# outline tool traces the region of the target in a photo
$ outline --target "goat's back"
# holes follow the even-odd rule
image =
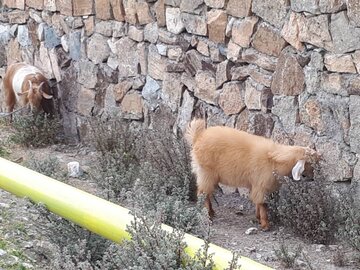
[[[218,126],[216,127],[211,127],[203,131],[203,132],[193,146],[192,154],[194,163],[207,171],[217,175],[218,180],[225,184],[236,186],[249,186],[253,178],[264,178],[264,174],[271,174],[272,170],[268,155],[269,151],[273,150],[274,144],[271,140],[231,128]]]

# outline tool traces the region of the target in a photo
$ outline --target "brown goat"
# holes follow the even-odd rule
[[[24,63],[15,63],[10,65],[7,70],[3,79],[3,85],[4,89],[6,106],[9,113],[13,112],[15,105],[18,101],[24,107],[29,103],[31,111],[36,112],[40,110],[43,98],[48,100],[54,98],[50,93],[50,88],[47,80],[42,71],[40,71],[37,67]]]
[[[256,216],[264,230],[268,230],[269,226],[267,211],[264,203],[265,195],[278,189],[280,185],[278,176],[288,176],[291,172],[294,180],[299,180],[305,168],[305,162],[314,162],[318,157],[316,152],[308,147],[292,146],[283,145],[274,143],[272,140],[227,127],[219,126],[206,128],[204,119],[195,119],[190,123],[186,132],[185,137],[188,142],[192,147],[191,155],[192,157],[192,168],[197,177],[197,182],[198,194],[206,193],[206,199],[205,204],[208,209],[211,218],[214,214],[210,199],[214,190],[218,183],[236,187],[247,187],[250,191],[250,198],[256,205]]]

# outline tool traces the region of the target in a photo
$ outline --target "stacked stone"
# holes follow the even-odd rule
[[[360,152],[360,76],[360,6],[357,0],[187,0],[58,0],[4,0],[0,21],[0,65],[4,66],[14,61],[27,61],[43,68],[48,77],[58,82],[59,95],[64,113],[64,120],[69,126],[70,134],[77,134],[85,116],[97,114],[118,114],[128,119],[139,120],[147,119],[160,106],[166,106],[175,115],[177,128],[184,129],[194,112],[206,113],[210,125],[218,124],[231,126],[256,134],[270,137],[279,142],[306,145],[315,145],[323,154],[323,163],[320,175],[331,181],[344,181],[360,178],[357,156]]]

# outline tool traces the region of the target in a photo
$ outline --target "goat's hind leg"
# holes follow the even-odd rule
[[[198,196],[202,194],[206,194],[205,205],[208,210],[209,215],[212,220],[215,214],[215,213],[212,207],[211,198],[215,188],[215,186],[217,183],[216,179],[211,173],[205,172],[202,168],[198,168],[196,172],[197,176],[197,192]]]

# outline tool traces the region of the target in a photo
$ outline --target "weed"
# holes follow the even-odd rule
[[[0,157],[4,158],[8,157],[10,153],[9,152],[2,144],[4,143],[0,142]]]
[[[44,159],[40,159],[33,156],[30,156],[28,160],[26,161],[24,165],[28,168],[47,176],[53,178],[57,180],[65,181],[67,174],[65,170],[61,168],[58,158],[54,157],[47,157]]]
[[[334,238],[336,230],[337,218],[335,214],[333,199],[325,185],[316,181],[310,182],[296,182],[288,180],[282,186],[280,191],[270,196],[269,204],[270,216],[273,222],[277,222],[293,230],[296,234],[309,240],[315,243],[329,244]]]
[[[41,147],[57,143],[58,141],[58,136],[60,128],[60,121],[56,118],[51,118],[45,114],[39,114],[35,115],[22,115],[18,117],[14,118],[13,125],[15,132],[10,138],[13,142],[29,147]]]
[[[301,246],[297,246],[295,250],[293,252],[289,250],[287,246],[283,243],[281,243],[279,247],[279,249],[274,249],[276,257],[281,261],[285,268],[293,268],[297,259],[299,258],[302,252],[302,248]]]
[[[359,205],[355,203],[354,197],[349,196],[356,190],[356,186],[354,184],[353,189],[346,193],[337,191],[339,195],[337,201],[337,214],[341,223],[339,223],[337,236],[340,240],[345,239],[352,247],[358,251],[360,251],[360,212]]]
[[[5,249],[7,245],[7,244],[4,240],[0,239],[0,249]]]
[[[129,127],[128,123],[124,120],[113,120],[105,121],[96,119],[89,122],[91,130],[90,137],[90,141],[91,143],[99,153],[98,160],[98,165],[96,166],[96,170],[93,174],[93,178],[98,180],[97,182],[104,191],[106,199],[108,199],[122,202],[125,199],[124,194],[131,189],[138,174],[138,168],[139,164],[135,151],[136,134]]]
[[[208,253],[209,243],[206,241],[204,247],[195,254],[195,259],[191,259],[185,252],[186,245],[183,241],[183,233],[177,229],[171,232],[167,232],[161,229],[161,223],[157,220],[140,217],[136,217],[128,230],[132,240],[128,241],[124,241],[121,245],[112,245],[108,254],[103,258],[101,269],[178,269],[190,269],[195,270],[199,269],[209,270],[213,268],[214,264],[212,260],[212,256]]]

